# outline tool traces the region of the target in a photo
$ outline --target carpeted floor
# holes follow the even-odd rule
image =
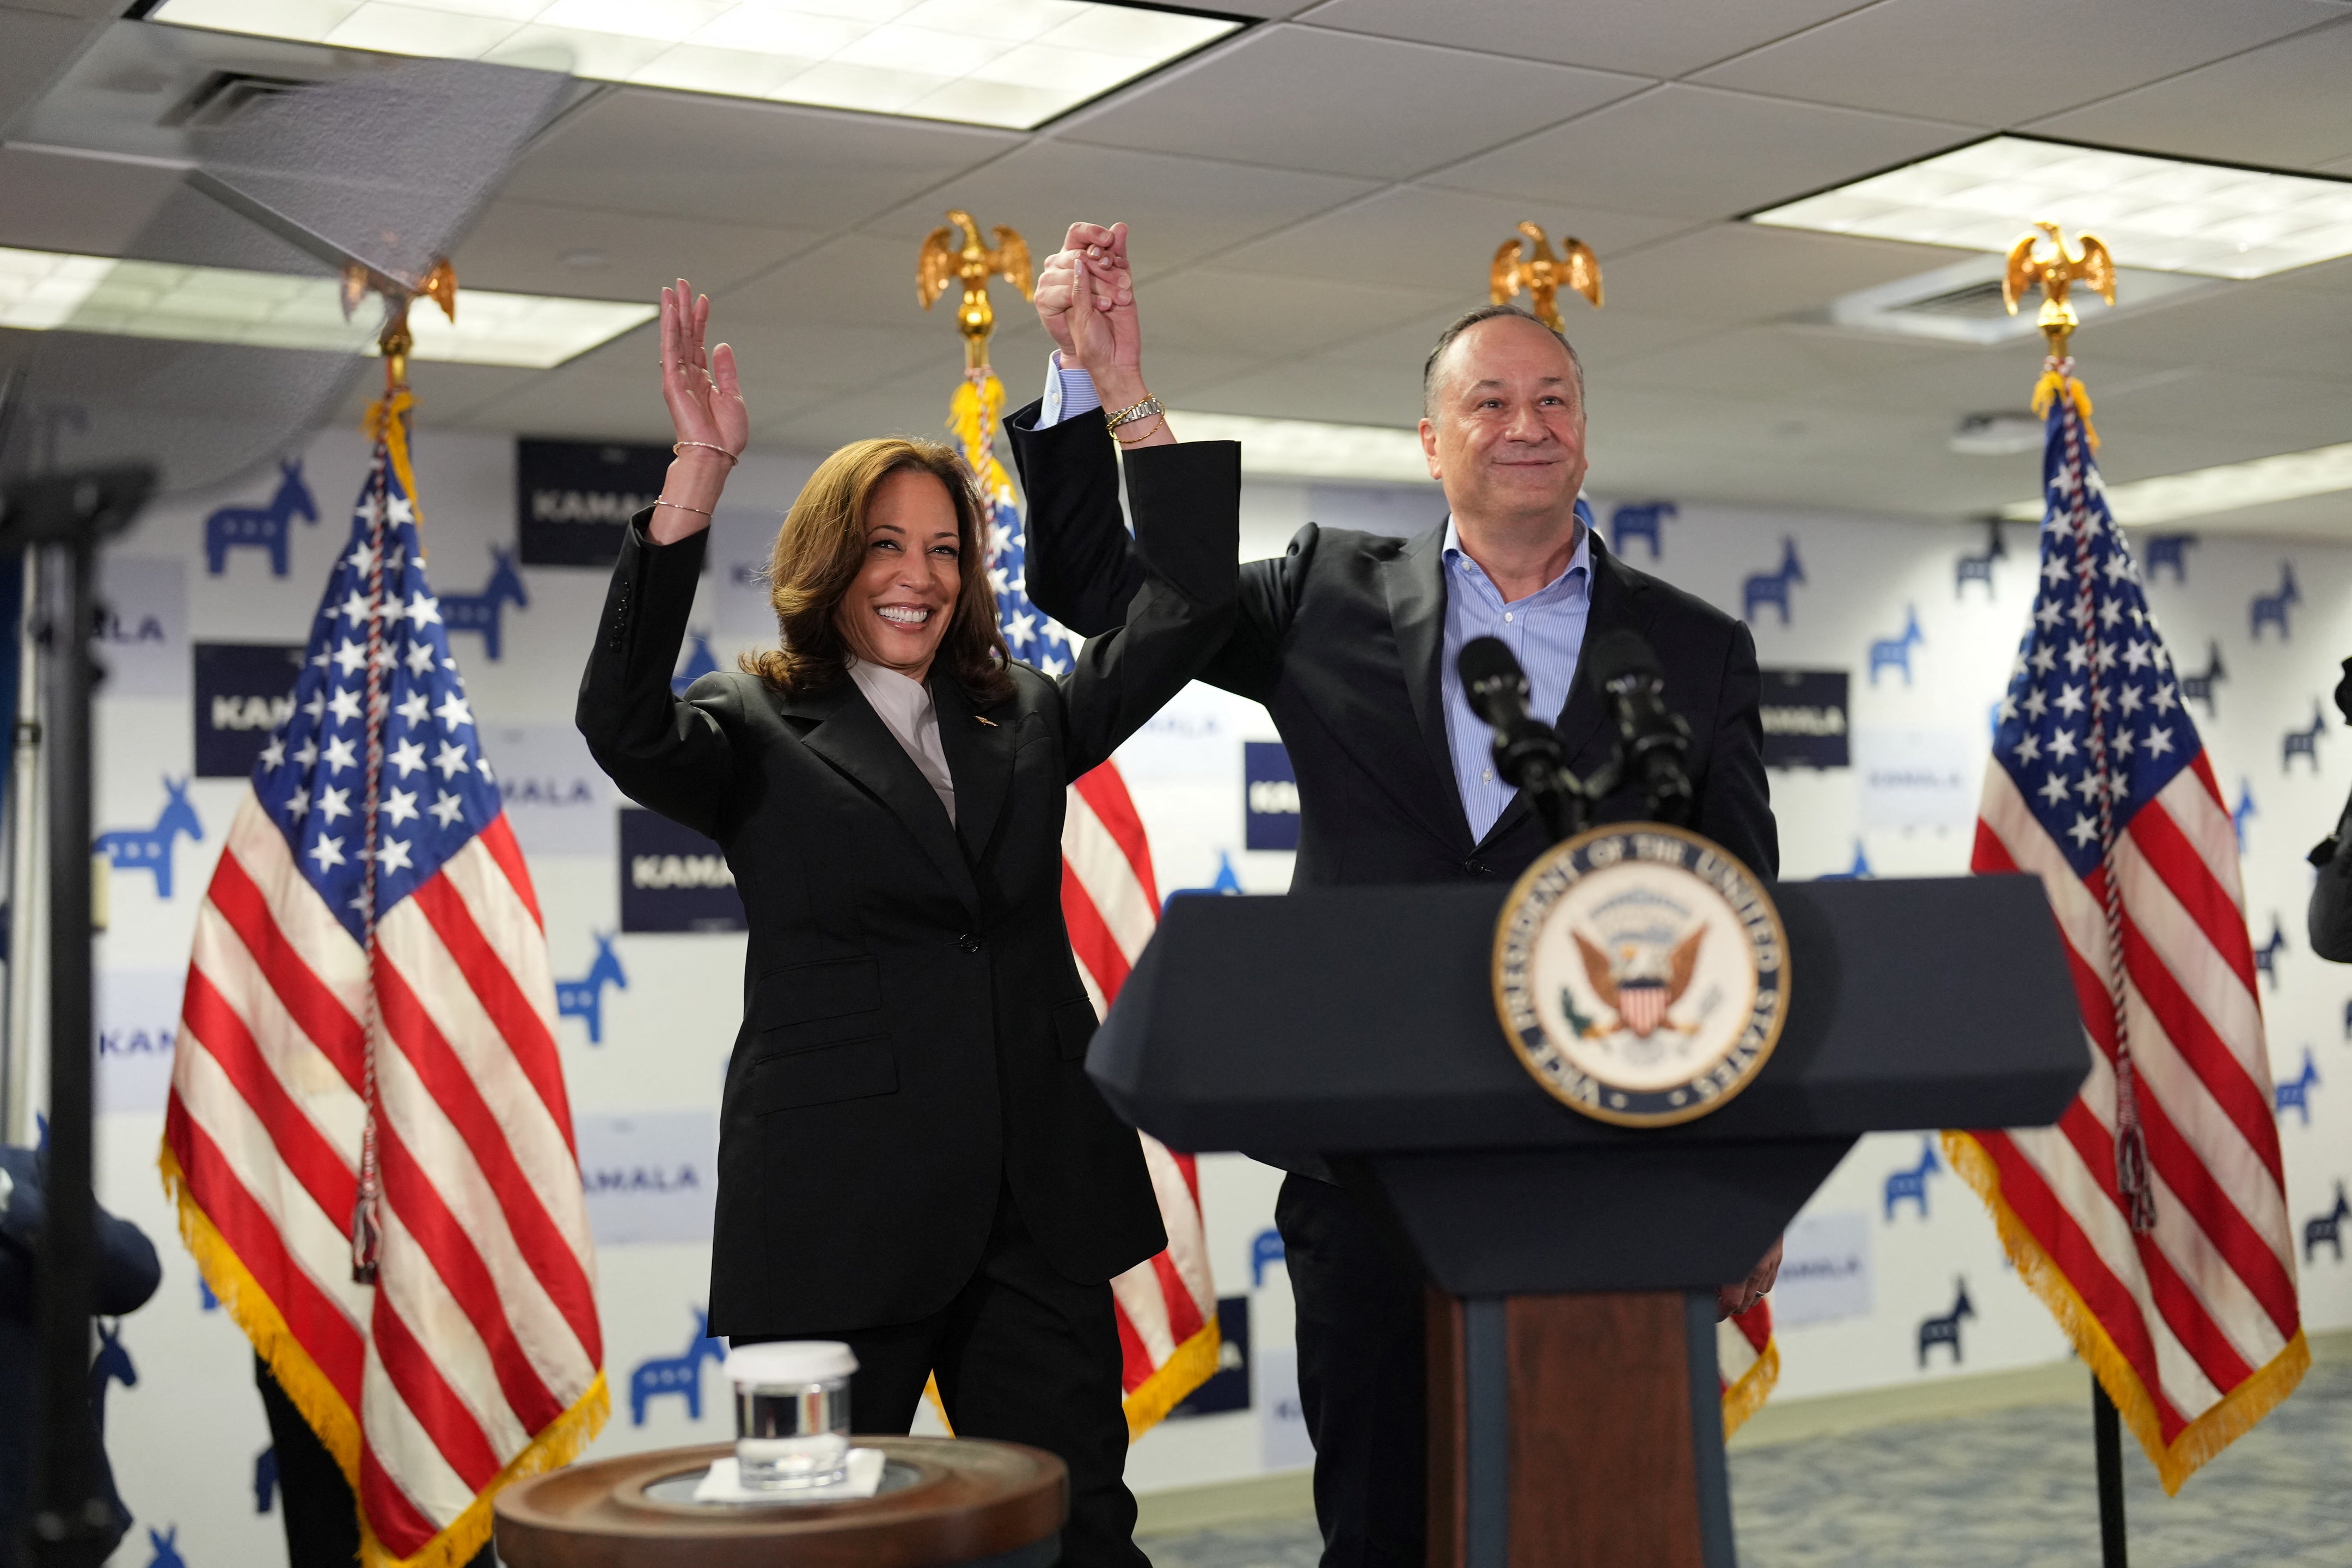
[[[1744,1568],[2077,1568],[2100,1562],[2088,1400],[2080,1408],[2043,1405],[1734,1452],[1732,1472],[1739,1560]],[[2168,1500],[2127,1436],[2126,1460],[2132,1568],[2352,1568],[2352,1363],[2315,1365],[2295,1395]],[[1315,1568],[1320,1545],[1310,1520],[1149,1538],[1142,1544],[1159,1568]]]

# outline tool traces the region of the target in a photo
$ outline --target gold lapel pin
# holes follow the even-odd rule
[[[987,727],[994,728],[998,727],[994,721],[983,716],[976,714],[973,716],[976,721]]]

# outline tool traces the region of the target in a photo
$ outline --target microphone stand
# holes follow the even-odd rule
[[[43,648],[48,831],[49,1123],[45,1216],[37,1254],[37,1346],[26,1561],[44,1568],[95,1568],[111,1518],[99,1493],[85,1435],[96,1257],[95,1202],[93,1198],[91,715],[98,670],[90,648],[98,544],[130,525],[155,485],[154,469],[130,465],[61,473],[9,486],[0,515],[0,551],[39,552],[37,634]]]

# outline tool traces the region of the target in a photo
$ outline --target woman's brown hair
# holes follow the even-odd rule
[[[886,437],[855,442],[837,449],[820,465],[790,509],[778,532],[769,572],[771,603],[778,616],[781,647],[741,657],[741,667],[781,693],[822,689],[844,676],[848,648],[835,618],[837,607],[867,558],[867,521],[875,497],[887,479],[905,471],[929,472],[946,488],[957,515],[961,584],[950,620],[935,657],[971,699],[984,703],[1003,700],[1013,689],[984,554],[986,537],[982,500],[961,458],[944,443]]]

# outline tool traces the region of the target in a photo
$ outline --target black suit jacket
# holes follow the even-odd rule
[[[1474,843],[1457,789],[1444,723],[1439,670],[1445,621],[1441,524],[1410,541],[1307,524],[1281,558],[1245,564],[1240,575],[1240,613],[1230,639],[1201,678],[1269,707],[1297,773],[1302,809],[1295,886],[1439,881],[1517,875],[1549,845],[1527,799],[1515,796],[1491,830]],[[1689,764],[1697,800],[1694,826],[1769,879],[1778,875],[1777,837],[1760,752],[1759,679],[1752,638],[1744,623],[1610,556],[1595,534],[1587,643],[1619,626],[1641,631],[1659,653],[1668,701],[1692,726]],[[1116,453],[1100,420],[1078,418],[1038,431],[1034,403],[1007,422],[1029,504],[1027,572],[1032,600],[1079,633],[1115,624],[1142,579],[1142,562],[1119,517]],[[1580,675],[1558,722],[1574,771],[1584,774],[1608,758],[1611,741],[1600,693]],[[1600,821],[1640,817],[1643,801],[1628,789],[1601,803]],[[1129,453],[1129,468],[1156,449]]]
[[[793,1334],[910,1322],[944,1307],[977,1267],[1005,1187],[1053,1267],[1080,1283],[1106,1280],[1166,1245],[1136,1133],[1116,1120],[1083,1072],[1095,1016],[1072,956],[1059,905],[1065,792],[1184,685],[1226,637],[1234,610],[1238,447],[1206,444],[1135,470],[1146,577],[1116,630],[1088,641],[1071,673],[1055,679],[1016,664],[1011,698],[980,706],[941,670],[929,682],[958,805],[955,821],[852,680],[784,696],[741,672],[704,675],[679,701],[668,687],[705,554],[704,535],[663,547],[647,541],[641,512],[622,552],[578,700],[577,721],[598,762],[630,797],[719,841],[736,878],[749,923],[744,1011],[724,1090],[709,1326],[714,1334]]]

